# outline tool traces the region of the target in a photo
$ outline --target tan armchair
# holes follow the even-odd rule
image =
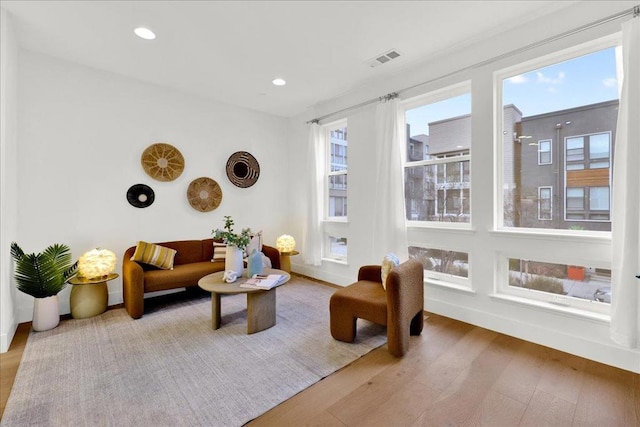
[[[423,276],[423,266],[418,260],[409,260],[394,268],[389,274],[386,281],[386,292],[382,285],[381,276],[381,266],[364,266],[360,268],[357,282],[335,292],[330,299],[330,327],[332,336],[337,340],[345,342],[353,342],[356,336],[356,324],[359,317],[387,327],[387,341],[389,352],[396,357],[402,357],[408,350],[410,335],[420,335],[423,328],[424,293]]]

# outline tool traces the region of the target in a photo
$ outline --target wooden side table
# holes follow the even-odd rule
[[[282,270],[288,272],[286,273],[291,273],[291,269],[290,256],[294,256],[299,254],[299,252],[294,250],[295,251],[287,252],[281,252],[280,255],[280,265]]]
[[[106,278],[92,279],[87,279],[80,277],[74,277],[67,282],[73,285],[70,295],[70,305],[72,317],[75,319],[89,318],[104,313],[108,305],[108,291],[107,282],[120,276],[115,273],[111,273]]]

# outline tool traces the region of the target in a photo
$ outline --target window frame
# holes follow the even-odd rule
[[[544,139],[538,141],[538,165],[552,165],[553,163],[553,140],[551,139]],[[543,162],[540,155],[544,153],[548,153],[549,155],[549,161],[547,162]],[[547,141],[549,144],[549,149],[546,151],[541,151],[542,143],[546,143]]]
[[[538,186],[538,221],[553,221],[553,186]],[[549,218],[545,218],[541,215],[542,209],[541,210],[542,201],[548,199],[543,199],[541,195],[542,190],[549,190],[549,196],[548,200],[549,206]]]
[[[576,315],[585,318],[591,318],[608,321],[610,313],[610,305],[528,289],[513,289],[508,282],[509,258],[515,258],[570,265],[577,265],[612,270],[612,264],[610,258],[601,256],[611,245],[611,231],[580,230],[544,228],[506,227],[505,222],[505,182],[503,134],[504,130],[504,103],[503,84],[507,79],[539,69],[611,48],[618,50],[621,45],[621,33],[617,32],[613,34],[563,49],[509,66],[494,71],[493,150],[494,171],[493,176],[493,228],[490,232],[498,242],[494,245],[495,276],[493,298],[512,301],[553,311]],[[550,259],[549,251],[545,250],[547,244],[562,247],[561,256]],[[503,244],[511,249],[502,249]],[[566,156],[564,168],[566,174]],[[615,61],[619,61],[618,54]]]
[[[330,216],[331,200],[330,187],[331,178],[343,176],[347,179],[348,175],[348,161],[347,159],[345,165],[347,166],[343,169],[332,171],[332,140],[331,133],[337,129],[348,128],[347,118],[326,124],[322,126],[325,139],[325,174],[324,189],[325,197],[323,203],[324,220],[330,222],[348,222],[348,213],[341,216]],[[348,206],[348,180],[346,186],[345,206]],[[345,140],[346,153],[345,157],[348,159],[348,138]]]
[[[323,139],[324,163],[322,209],[322,228],[321,259],[325,262],[330,262],[347,265],[348,258],[348,243],[347,246],[347,256],[342,256],[331,251],[330,237],[341,238],[348,240],[348,216],[329,216],[331,204],[330,181],[332,177],[341,176],[348,177],[348,139],[346,139],[346,168],[332,172],[332,142],[331,133],[337,129],[348,128],[348,122],[347,117],[324,124],[320,125]],[[348,182],[346,185],[346,204],[348,207]]]

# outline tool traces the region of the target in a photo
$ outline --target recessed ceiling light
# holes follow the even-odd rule
[[[134,32],[137,36],[146,40],[152,40],[156,38],[156,36],[154,32],[147,28],[143,27],[139,27],[134,29]]]
[[[277,86],[284,86],[286,83],[287,82],[283,79],[281,78],[277,78],[273,80],[272,83]]]

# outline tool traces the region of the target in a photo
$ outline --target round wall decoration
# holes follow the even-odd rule
[[[215,180],[205,177],[201,177],[192,181],[189,185],[187,192],[187,198],[191,206],[195,209],[201,212],[206,212],[214,210],[220,205],[222,198],[222,191],[219,185]]]
[[[153,203],[155,199],[155,195],[153,190],[149,186],[142,184],[135,184],[128,189],[126,197],[129,203],[133,206],[139,208],[144,208],[149,206]]]
[[[226,172],[229,179],[236,187],[245,188],[252,186],[258,179],[260,172],[260,166],[254,156],[247,152],[243,151],[239,151],[231,155],[226,164]]]
[[[163,143],[156,143],[146,148],[141,157],[141,163],[146,173],[151,177],[160,181],[172,181],[179,177],[183,171],[184,167],[184,158],[178,149],[169,144]]]

